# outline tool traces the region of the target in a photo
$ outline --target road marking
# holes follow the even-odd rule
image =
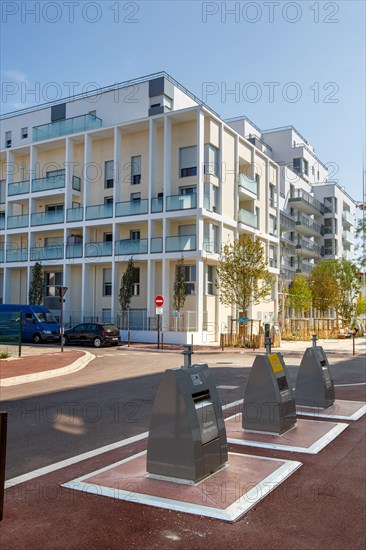
[[[99,455],[128,445],[135,442],[139,441],[148,437],[148,431],[144,432],[144,433],[98,448],[47,466],[35,470],[10,479],[5,482],[5,488],[10,488],[17,485],[38,477],[42,476],[82,461]],[[222,406],[223,411],[224,410],[242,403],[243,399]]]
[[[365,385],[366,383],[351,383],[349,384],[335,384],[335,387],[340,387],[360,385]]]
[[[231,390],[239,388],[239,386],[222,385],[220,385],[216,387],[218,388],[216,389],[224,389]]]

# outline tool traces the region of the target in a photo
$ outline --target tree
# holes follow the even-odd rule
[[[183,255],[180,260],[178,260],[175,270],[175,277],[173,291],[173,309],[179,312],[183,307],[186,299],[185,284],[184,259]]]
[[[340,291],[339,284],[336,278],[333,264],[334,260],[325,260],[315,265],[310,274],[309,284],[312,294],[312,302],[315,309],[319,310],[323,316],[329,307],[335,307],[337,310],[340,298]]]
[[[356,225],[355,230],[355,234],[356,238],[362,242],[356,246],[356,250],[361,252],[361,256],[357,259],[360,267],[364,272],[366,269],[366,219],[365,214],[362,218],[358,219]]]
[[[360,283],[357,266],[353,262],[343,259],[339,260],[334,260],[333,263],[334,274],[339,285],[339,290],[340,298],[337,307],[340,317],[346,322],[350,323],[355,313],[356,300],[360,290]]]
[[[312,303],[312,293],[308,283],[306,279],[303,275],[298,275],[293,279],[288,295],[288,302],[290,306],[295,309],[300,311],[302,316],[306,310],[307,312],[310,308]]]
[[[359,317],[365,315],[366,315],[366,297],[361,295],[359,295],[356,303],[355,310],[356,316]]]
[[[40,262],[36,262],[32,268],[32,280],[30,284],[29,293],[29,303],[32,305],[42,305],[43,301],[44,287],[44,282],[43,275],[42,266]]]
[[[222,253],[217,266],[217,271],[218,279],[215,284],[219,291],[219,299],[222,304],[235,308],[247,315],[248,310],[251,305],[257,304],[266,299],[271,291],[274,280],[267,268],[267,263],[262,242],[257,237],[253,239],[247,235],[243,235],[232,243],[228,243],[223,246]]]
[[[130,304],[133,293],[134,273],[135,268],[134,266],[133,257],[131,256],[128,262],[126,270],[122,275],[121,280],[119,294],[119,301],[122,312],[125,312],[128,308]]]

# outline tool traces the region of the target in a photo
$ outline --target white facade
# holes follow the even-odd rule
[[[221,305],[215,287],[215,269],[222,244],[233,240],[243,233],[259,237],[265,245],[270,270],[277,279],[279,272],[279,203],[275,198],[279,193],[278,165],[261,149],[248,141],[165,73],[147,79],[119,85],[85,97],[78,97],[2,117],[0,162],[3,198],[0,207],[0,251],[2,263],[0,270],[0,297],[4,303],[27,303],[32,267],[36,261],[41,261],[45,279],[45,303],[56,315],[60,306],[54,287],[63,284],[69,289],[65,297],[65,321],[72,323],[88,320],[111,320],[121,325],[118,293],[121,277],[131,256],[137,269],[129,315],[129,325],[137,338],[146,340],[156,327],[154,296],[161,294],[165,297],[163,325],[167,341],[191,341],[192,334],[195,343],[218,342],[219,334],[227,328],[231,317],[239,313]],[[182,313],[183,330],[177,334],[177,319],[173,310],[173,287],[177,261],[184,255],[187,298]],[[267,301],[251,309],[249,316],[255,319],[277,321],[277,281]]]

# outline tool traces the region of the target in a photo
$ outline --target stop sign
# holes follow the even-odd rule
[[[164,299],[161,295],[157,295],[155,299],[155,303],[157,307],[162,307],[164,303]]]

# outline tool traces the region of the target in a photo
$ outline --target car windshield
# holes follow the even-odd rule
[[[38,322],[45,323],[57,323],[57,321],[50,312],[37,312],[35,314],[38,321]]]

